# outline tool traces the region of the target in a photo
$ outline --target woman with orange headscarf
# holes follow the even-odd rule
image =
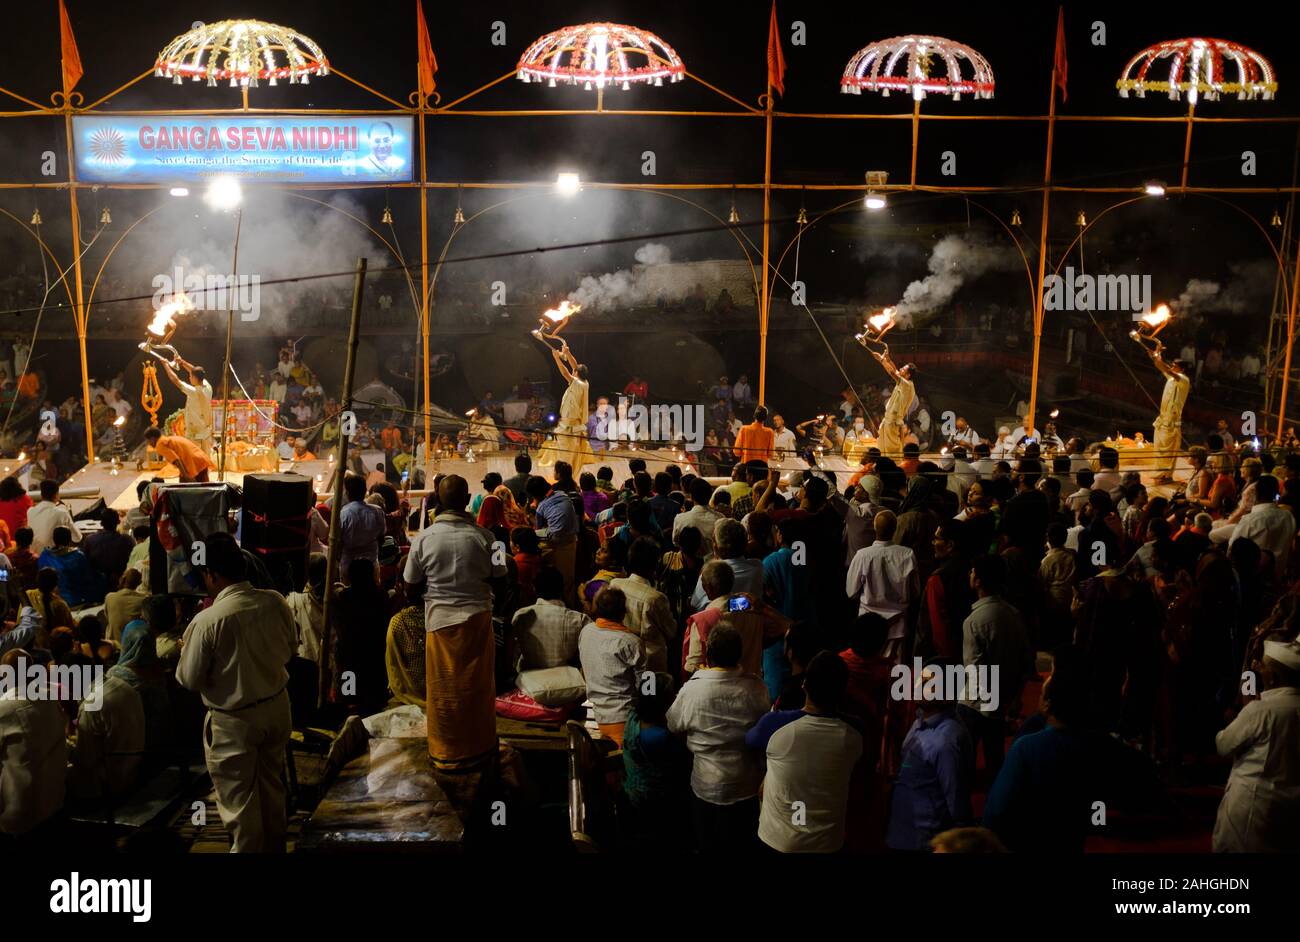
[[[493,491],[493,495],[501,501],[507,525],[510,531],[518,527],[532,527],[532,521],[527,511],[519,506],[509,488],[503,484],[499,486]]]

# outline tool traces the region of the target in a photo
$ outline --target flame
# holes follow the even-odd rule
[[[1143,323],[1149,328],[1153,330],[1157,330],[1165,326],[1172,316],[1169,307],[1164,304],[1160,304],[1155,310],[1144,315],[1142,319]]]
[[[557,308],[549,309],[543,313],[543,317],[558,325],[580,309],[580,305],[573,304],[565,298]]]
[[[1059,407],[1058,409],[1054,409],[1050,412],[1049,416],[1051,419],[1055,419],[1059,417],[1060,412]]]
[[[21,451],[17,457],[17,461],[21,463],[27,459],[26,451]]]
[[[173,295],[171,300],[159,308],[155,313],[148,327],[148,333],[161,338],[166,335],[167,328],[173,324],[174,317],[187,313],[195,308],[192,301],[186,294]]]
[[[867,319],[867,325],[871,331],[879,334],[890,328],[894,325],[895,317],[895,309],[891,307],[886,307],[879,313]]]
[[[126,416],[120,416],[113,422],[113,426],[119,428],[125,424],[126,420]]]

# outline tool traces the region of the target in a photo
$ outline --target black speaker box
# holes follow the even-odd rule
[[[284,593],[301,590],[305,582],[309,555],[309,515],[315,503],[312,479],[303,475],[287,473],[246,474],[243,483],[241,541],[243,548],[251,552],[265,564],[279,590]]]

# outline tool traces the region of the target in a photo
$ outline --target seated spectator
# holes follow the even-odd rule
[[[162,759],[170,743],[171,713],[165,673],[156,652],[155,638],[144,620],[134,619],[127,625],[121,636],[121,652],[116,663],[108,672],[108,676],[120,680],[135,689],[140,695],[145,715],[145,747],[146,759],[156,762]]]
[[[92,564],[83,552],[73,545],[71,529],[59,525],[53,531],[53,545],[42,552],[37,560],[40,567],[54,569],[58,575],[58,583],[61,596],[72,607],[101,604],[106,594],[104,576]]]
[[[76,723],[77,732],[69,756],[67,787],[69,796],[81,800],[95,802],[122,797],[135,787],[137,776],[146,745],[147,723],[143,697],[133,686],[120,678],[109,674],[86,695],[79,708]]]
[[[105,586],[116,586],[127,567],[130,555],[135,545],[131,537],[120,531],[120,516],[116,510],[107,508],[100,517],[101,530],[88,535],[82,543],[81,549],[94,567],[102,574]]]
[[[689,819],[691,755],[684,743],[667,729],[667,711],[672,698],[672,680],[667,674],[658,674],[651,685],[640,687],[634,704],[629,707],[623,737],[624,793],[632,810],[633,828],[637,836],[667,850],[680,850],[680,839],[690,837],[684,825]]]
[[[405,604],[389,621],[386,639],[385,661],[387,670],[388,686],[394,700],[402,704],[411,704],[424,708],[426,701],[426,670],[424,596],[427,586],[424,582],[404,583],[402,587]]]
[[[668,647],[678,632],[667,596],[656,588],[654,583],[661,555],[660,545],[653,539],[640,537],[631,544],[628,551],[627,576],[610,580],[609,587],[620,589],[626,600],[625,626],[639,636],[645,649],[648,670],[662,673],[668,669]]]
[[[128,569],[121,575],[118,589],[107,594],[104,601],[106,626],[106,639],[115,644],[120,643],[124,629],[128,623],[139,618],[146,594],[141,588],[141,575],[138,570]]]
[[[536,603],[516,609],[512,621],[518,648],[519,670],[541,669],[572,664],[578,656],[579,638],[588,620],[582,613],[566,608],[563,599],[563,577],[555,567],[544,567],[538,573],[535,581],[537,598]]]
[[[579,638],[579,658],[600,733],[621,746],[628,712],[637,697],[642,674],[645,670],[645,654],[639,638],[622,624],[626,609],[626,601],[621,590],[606,586],[595,596],[594,607],[595,621],[584,626]]]
[[[530,605],[537,596],[535,581],[542,565],[540,541],[535,531],[528,527],[518,527],[511,531],[510,537],[516,569],[520,605]]]
[[[26,834],[50,819],[63,806],[67,773],[67,717],[58,701],[51,698],[27,698],[19,696],[15,688],[0,695],[0,835],[15,836]],[[28,665],[35,663],[34,656],[22,647],[6,651],[0,658],[0,668],[17,673],[25,673]]]
[[[32,550],[34,534],[30,527],[21,527],[15,533],[15,547],[7,552],[11,567],[19,583],[19,588],[24,591],[37,588],[38,557]]]

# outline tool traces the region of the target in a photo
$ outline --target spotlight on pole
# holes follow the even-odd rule
[[[204,198],[208,205],[217,210],[231,210],[236,208],[242,203],[242,189],[237,179],[229,175],[221,175],[213,179],[206,190]]]
[[[868,190],[864,200],[865,209],[876,211],[885,208],[886,204],[886,198],[884,194]]]
[[[177,187],[172,187],[169,191],[170,195],[174,197],[186,197],[190,194],[188,188],[179,186]]]
[[[1146,195],[1157,197],[1164,197],[1166,194],[1166,186],[1164,182],[1159,180],[1149,180],[1144,185],[1144,191]]]
[[[556,185],[556,189],[559,194],[566,196],[571,196],[577,194],[580,189],[580,178],[577,172],[562,171],[557,176]]]

